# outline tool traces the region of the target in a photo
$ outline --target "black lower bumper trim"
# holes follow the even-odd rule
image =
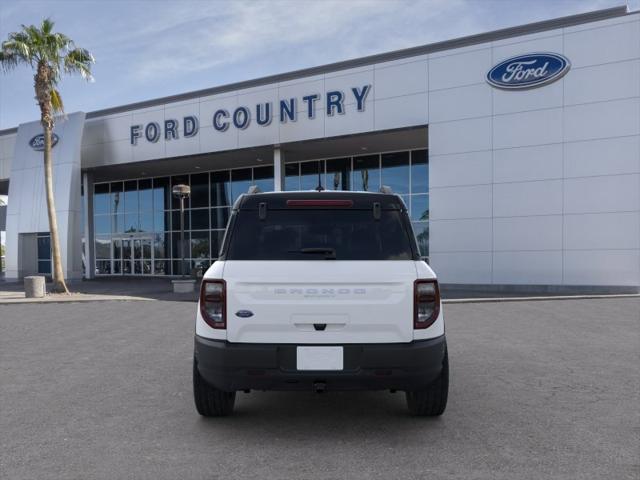
[[[340,371],[299,371],[296,367],[296,344],[242,344],[204,338],[195,336],[195,359],[200,375],[209,383],[220,390],[231,391],[255,389],[260,390],[315,390],[320,386],[327,390],[421,390],[438,376],[441,370],[446,346],[445,335],[437,338],[401,344],[344,344],[344,369]]]

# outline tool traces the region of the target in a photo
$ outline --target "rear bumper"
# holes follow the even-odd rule
[[[441,370],[446,347],[445,335],[437,338],[401,344],[344,344],[344,371],[297,371],[296,366],[296,345],[286,344],[238,344],[195,336],[195,359],[199,373],[209,383],[220,390],[231,391],[252,389],[263,390],[312,390],[319,384],[323,384],[327,390],[419,390],[427,385],[438,376]]]

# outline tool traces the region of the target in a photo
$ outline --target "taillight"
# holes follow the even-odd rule
[[[430,280],[416,280],[414,284],[414,329],[425,329],[432,325],[438,317],[440,306],[440,294],[437,280],[434,279]]]
[[[201,286],[200,299],[200,311],[203,318],[208,325],[216,329],[226,329],[226,284],[224,280],[215,280],[203,279]]]

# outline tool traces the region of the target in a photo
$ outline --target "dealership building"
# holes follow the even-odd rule
[[[204,269],[215,261],[233,201],[255,184],[263,191],[328,189],[377,191],[385,184],[405,200],[421,250],[444,284],[524,288],[575,289],[601,288],[611,291],[637,291],[640,287],[640,13],[617,7],[456,39],[88,113],[76,112],[57,122],[54,140],[54,186],[64,271],[71,280],[107,276],[173,276],[180,272],[180,217],[178,201],[171,196],[172,185],[187,184],[192,188],[185,216],[185,249],[192,269]],[[8,203],[0,213],[0,226],[6,233],[6,280],[52,271],[42,164],[42,127],[36,121],[0,132],[0,195],[8,195]]]

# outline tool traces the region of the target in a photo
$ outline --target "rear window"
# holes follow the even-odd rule
[[[291,210],[269,210],[264,220],[259,220],[257,211],[242,210],[235,213],[236,218],[232,224],[226,259],[231,260],[324,260],[328,259],[345,260],[413,260],[412,245],[408,221],[403,221],[405,213],[395,210],[383,210],[379,220],[374,219],[372,210],[328,209],[293,209]]]

